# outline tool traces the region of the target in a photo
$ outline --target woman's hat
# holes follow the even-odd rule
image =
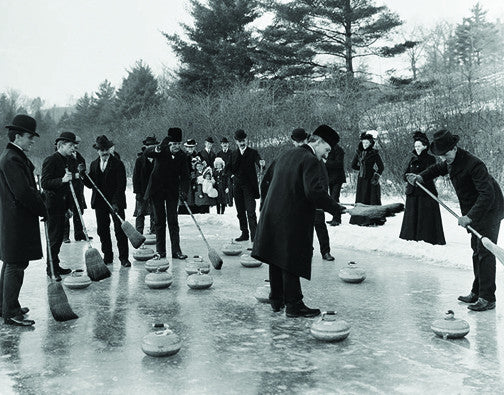
[[[427,135],[424,133],[419,131],[415,131],[413,135],[413,140],[415,141],[419,141],[428,147],[429,145],[429,141]]]
[[[220,157],[216,157],[215,161],[214,159],[214,165],[213,163],[214,168],[215,168],[217,164],[221,164],[223,167],[224,169],[225,165],[225,161]]]
[[[430,145],[430,151],[436,155],[443,155],[454,148],[459,140],[459,135],[453,135],[448,131],[443,129],[434,133],[432,142]]]
[[[38,133],[36,133],[36,123],[35,119],[27,115],[21,114],[17,114],[14,118],[11,124],[4,127],[10,130],[15,130],[26,133],[29,133],[35,136],[40,137]]]

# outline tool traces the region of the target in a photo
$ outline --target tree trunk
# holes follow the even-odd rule
[[[345,52],[346,70],[347,76],[353,78],[354,74],[353,65],[353,58],[352,35],[352,28],[351,15],[352,11],[350,3],[350,0],[345,0],[345,15],[346,19],[345,24]]]

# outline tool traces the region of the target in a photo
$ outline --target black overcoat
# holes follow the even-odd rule
[[[450,167],[445,161],[432,165],[419,174],[426,181],[430,180],[439,176],[449,175],[459,201],[462,215],[468,216],[472,221],[471,226],[477,230],[485,229],[489,226],[498,224],[504,217],[504,199],[500,186],[489,173],[485,165],[480,159],[463,149],[457,147],[457,152],[453,162]]]
[[[325,164],[327,171],[329,179],[329,184],[330,186],[338,184],[342,184],[346,182],[346,177],[344,169],[344,150],[337,144],[332,147]]]
[[[41,184],[44,191],[46,206],[50,212],[64,212],[73,206],[73,198],[68,183],[63,183],[62,180],[68,167],[68,159],[56,151],[55,153],[45,159],[42,166]]]
[[[351,167],[359,172],[357,180],[357,186],[355,202],[372,205],[381,205],[381,190],[378,182],[375,186],[372,182],[372,179],[375,172],[381,175],[384,169],[383,162],[377,150],[371,147],[364,150],[361,143],[359,143],[359,147],[356,152],[352,161]]]
[[[272,177],[263,206],[259,220],[252,252],[253,257],[263,262],[277,266],[290,273],[307,279],[311,279],[311,261],[313,253],[313,231],[316,207],[335,215],[340,209],[339,204],[329,196],[326,179],[322,169],[323,164],[315,155],[310,146],[304,145],[285,152],[278,158],[272,171]]]
[[[42,250],[40,232],[39,217],[47,214],[43,199],[37,189],[33,174],[34,166],[21,149],[8,142],[7,147],[0,156],[0,260],[11,263],[42,259]]]
[[[216,155],[212,150],[209,152],[207,152],[205,148],[198,153],[198,154],[206,163],[206,164],[212,168],[213,168],[214,164],[214,161],[216,157]]]
[[[110,155],[104,172],[101,171],[100,166],[100,157],[91,162],[88,177],[90,177],[104,195],[111,205],[116,205],[120,209],[126,209],[126,198],[125,194],[126,186],[126,173],[124,163],[114,155]],[[93,209],[98,208],[109,208],[97,191],[92,186],[87,177],[83,177],[84,186],[85,185],[93,190],[91,200],[91,206]]]
[[[179,191],[189,191],[189,184],[190,176],[187,156],[184,152],[179,151],[174,154],[170,152],[169,147],[163,147],[160,152],[156,152],[156,147],[148,147],[145,151],[145,155],[154,158],[154,164],[153,169],[150,175],[149,180],[145,194],[145,199],[155,197],[155,195],[162,194],[164,198],[173,201],[179,199]]]
[[[233,185],[235,188],[240,187],[247,187],[250,191],[253,197],[256,199],[260,198],[256,166],[259,166],[259,162],[261,158],[257,150],[247,147],[242,155],[239,149],[237,149],[232,152],[229,170],[232,175]]]
[[[83,156],[79,152],[75,151],[75,157],[71,155],[68,159],[68,164],[69,170],[73,173],[71,174],[77,175],[72,180],[72,182],[81,210],[87,209],[87,206],[84,195],[84,186],[79,174],[78,173],[78,165],[82,164],[86,167],[86,162]]]
[[[407,183],[406,186],[406,202],[401,229],[399,237],[406,240],[424,241],[433,244],[445,245],[445,241],[439,204],[418,187]],[[427,148],[418,155],[414,149],[404,173],[404,178],[406,181],[406,174],[411,173],[418,174],[430,166],[436,163],[435,157],[427,153]],[[437,192],[433,180],[427,180],[423,185],[437,197]]]
[[[143,198],[145,194],[149,180],[150,176],[154,166],[153,161],[149,160],[147,156],[142,153],[140,153],[135,162],[132,179],[133,187],[133,194],[139,195]]]

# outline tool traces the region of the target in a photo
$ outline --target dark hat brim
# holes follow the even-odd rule
[[[453,139],[449,144],[445,145],[444,146],[439,144],[434,140],[430,145],[430,149],[433,154],[438,156],[446,154],[447,152],[451,150],[455,147],[459,140],[459,136],[457,135],[453,135]]]
[[[10,130],[14,130],[19,131],[24,133],[28,133],[33,135],[37,137],[41,137],[40,136],[37,132],[21,127],[13,125],[9,125],[4,127]]]
[[[110,141],[105,144],[106,145],[100,144],[93,144],[93,148],[99,150],[105,150],[109,149],[115,145]]]
[[[77,144],[80,142],[76,140],[78,139],[73,140],[65,137],[58,137],[57,139],[56,137],[55,143],[57,143],[59,141],[71,142],[72,143]]]

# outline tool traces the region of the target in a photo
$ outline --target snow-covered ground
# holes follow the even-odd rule
[[[457,225],[457,220],[445,210],[441,208],[444,231],[447,244],[443,246],[429,244],[424,242],[406,241],[399,238],[403,214],[399,213],[394,217],[390,217],[383,226],[375,227],[363,227],[349,224],[350,215],[343,215],[342,224],[336,227],[328,226],[331,248],[346,248],[364,251],[372,251],[387,254],[402,255],[415,258],[421,263],[451,267],[465,268],[472,270],[472,251],[470,247],[470,236],[466,230]],[[228,207],[224,215],[217,215],[215,207],[211,207],[210,214],[197,214],[196,217],[204,231],[209,233],[212,239],[219,236],[219,229],[226,228],[236,228],[236,238],[240,234],[235,207]],[[132,192],[131,183],[129,181],[127,191],[127,202],[126,219],[134,225],[133,213],[135,204],[135,198]],[[84,218],[87,226],[91,233],[96,235],[96,221],[94,215],[94,210],[86,209]],[[391,197],[383,196],[382,204],[397,203],[404,203],[403,196]],[[190,216],[178,216],[181,227],[181,237],[183,246],[183,225],[193,225]],[[342,203],[354,203],[354,194],[344,194],[340,199]],[[446,203],[456,212],[460,212],[458,203],[451,201]],[[319,254],[318,242],[315,235],[314,242],[314,253]],[[86,200],[89,206],[91,192],[86,188]],[[504,241],[501,233],[498,245],[504,246]],[[328,220],[332,217],[327,213],[325,218]],[[498,271],[502,271],[502,266],[498,264]],[[147,218],[146,227],[150,223]]]

